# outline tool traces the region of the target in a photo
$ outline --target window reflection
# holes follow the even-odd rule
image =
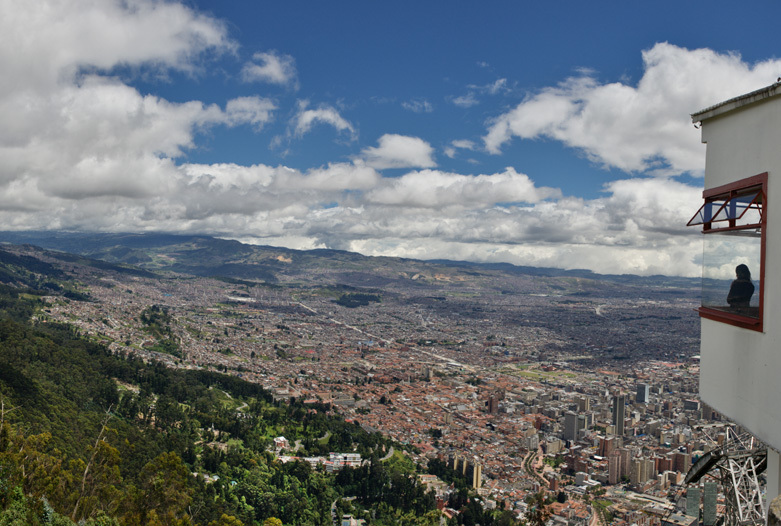
[[[755,318],[759,318],[759,302],[761,250],[761,232],[757,230],[715,233],[704,236],[702,296],[702,306]],[[744,302],[739,293],[745,297],[749,288],[746,276],[738,277],[739,267],[745,267],[751,275],[749,281],[752,293]],[[736,286],[735,281],[739,282]]]

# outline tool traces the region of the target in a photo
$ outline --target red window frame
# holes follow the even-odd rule
[[[729,324],[735,326],[762,332],[764,316],[764,281],[765,275],[767,190],[768,172],[760,174],[731,183],[702,191],[705,202],[686,226],[702,225],[704,235],[750,229],[761,229],[759,282],[759,307],[758,318],[737,314],[702,306],[698,309],[700,317]],[[759,220],[751,223],[738,224],[748,210],[756,210],[759,214]],[[744,207],[740,214],[738,203]]]

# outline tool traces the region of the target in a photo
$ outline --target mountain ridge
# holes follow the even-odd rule
[[[630,285],[657,286],[694,286],[700,279],[664,275],[642,276],[630,274],[599,274],[589,270],[523,266],[500,262],[476,262],[442,259],[422,260],[389,256],[368,256],[343,250],[321,249],[300,250],[266,245],[252,245],[233,240],[204,235],[192,235],[168,233],[85,233],[54,231],[1,231],[0,241],[15,244],[29,243],[45,249],[77,254],[116,264],[132,265],[148,271],[171,271],[207,277],[223,277],[258,280],[269,283],[278,283],[281,274],[298,275],[312,266],[337,265],[388,276],[389,271],[398,274],[401,266],[424,266],[431,272],[443,269],[466,271],[496,271],[518,276],[541,277],[576,278]]]

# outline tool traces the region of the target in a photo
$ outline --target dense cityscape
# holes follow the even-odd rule
[[[407,262],[410,271],[391,279],[356,271],[351,275],[322,266],[305,286],[296,275],[273,286],[235,279],[217,279],[169,273],[160,276],[121,272],[77,263],[65,263],[28,247],[14,250],[59,263],[77,278],[90,302],[51,297],[39,320],[65,321],[119,353],[131,353],[181,368],[204,368],[224,371],[263,385],[278,399],[328,403],[347,419],[411,447],[408,454],[423,466],[435,457],[468,474],[474,488],[484,495],[486,506],[512,510],[522,518],[528,497],[544,489],[557,499],[551,504],[554,523],[593,525],[608,518],[616,524],[689,524],[698,519],[700,494],[689,489],[688,505],[683,480],[693,461],[725,439],[725,424],[719,414],[698,400],[697,287],[647,287],[581,278],[545,278],[496,272],[432,271],[420,262]],[[449,486],[432,476],[424,481],[436,490],[446,517],[458,512],[445,506]],[[704,509],[716,513],[716,495],[706,482]],[[277,451],[286,460],[296,453],[282,436]]]

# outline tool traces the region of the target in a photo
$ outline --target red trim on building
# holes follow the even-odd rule
[[[728,220],[728,226],[715,228],[712,227],[712,219],[703,223],[703,233],[707,235],[756,228],[761,228],[760,253],[759,290],[759,307],[758,318],[701,306],[698,310],[700,317],[763,333],[765,268],[766,248],[767,210],[767,194],[768,172],[763,173],[737,181],[703,191],[703,199],[710,201],[720,198],[730,199],[736,196],[744,195],[754,189],[761,189],[762,197],[760,205],[760,218],[759,223],[744,225],[737,225],[734,218]],[[698,211],[689,223],[695,219],[700,212]],[[714,216],[718,215],[718,211]]]

